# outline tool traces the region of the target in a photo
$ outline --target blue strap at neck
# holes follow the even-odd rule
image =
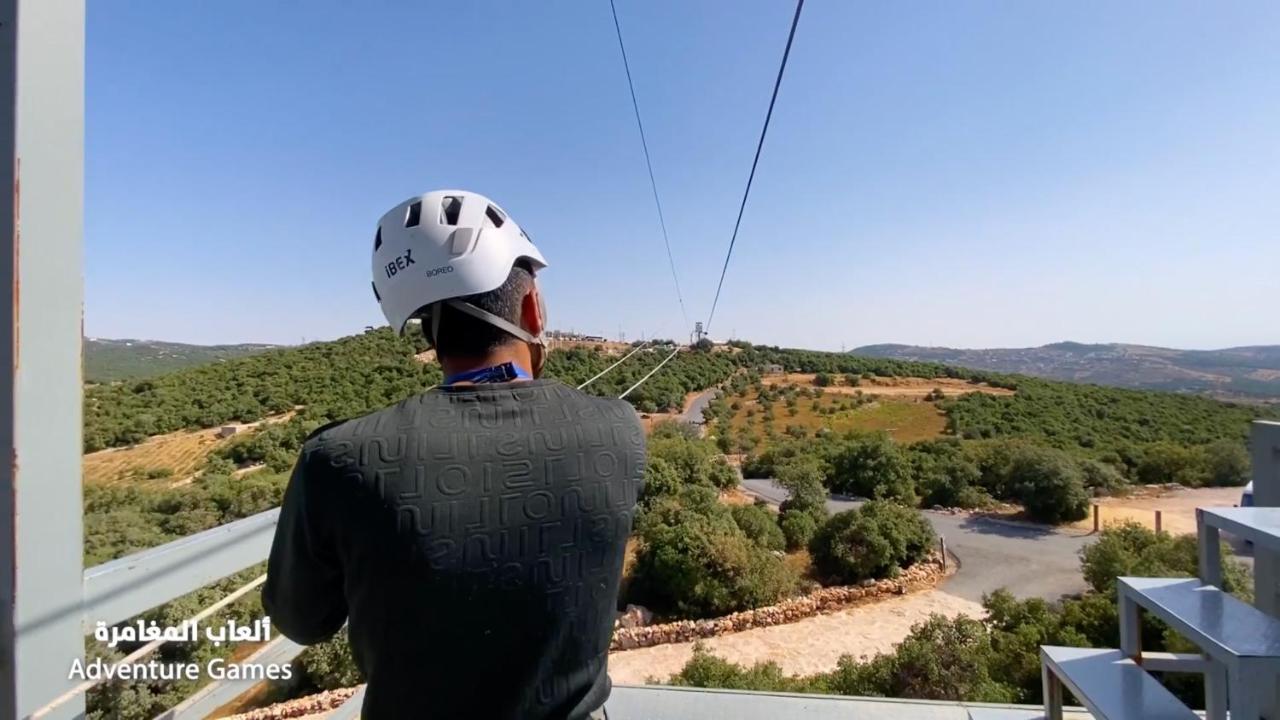
[[[518,379],[532,379],[531,374],[519,366],[511,362],[507,362],[498,365],[459,373],[445,378],[443,385],[452,385],[456,383],[463,382],[478,384],[507,382]]]

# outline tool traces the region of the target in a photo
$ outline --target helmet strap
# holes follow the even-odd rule
[[[430,316],[431,314],[431,323],[429,339],[434,348],[437,343],[442,306],[442,302],[436,302],[431,305]]]
[[[442,301],[459,311],[490,324],[506,332],[527,343],[541,345],[543,341],[540,337],[536,337],[517,325],[507,320],[469,303],[455,299]],[[438,332],[438,320],[433,316],[433,332]]]
[[[463,313],[492,325],[504,331],[531,346],[532,373],[535,378],[540,377],[546,361],[546,349],[544,339],[540,336],[535,336],[517,325],[503,318],[464,301],[453,299],[448,299],[431,304],[430,339],[433,348],[437,344],[442,306],[446,304]]]

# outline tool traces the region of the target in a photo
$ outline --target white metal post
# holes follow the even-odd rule
[[[0,332],[0,357],[6,358],[9,371],[0,373],[0,583],[0,719],[23,717],[73,686],[68,676],[72,660],[83,655],[81,475],[82,395],[81,389],[84,76],[84,0],[0,0],[0,237],[0,271],[11,289],[0,300],[7,328]],[[62,706],[52,717],[74,717],[84,713],[82,697]]]
[[[1266,421],[1254,421],[1251,428],[1250,445],[1253,475],[1253,498],[1255,506],[1266,507],[1280,507],[1280,422]],[[1260,544],[1256,544],[1254,563],[1255,593],[1255,606],[1274,617],[1280,617],[1280,556]],[[1273,685],[1268,693],[1259,693],[1258,701],[1266,705],[1260,709],[1263,717],[1280,718],[1280,686]],[[1234,698],[1237,688],[1232,686],[1231,692]]]
[[[1255,505],[1263,507],[1280,507],[1280,422],[1256,421],[1252,424],[1250,441],[1253,472],[1253,496]],[[1275,554],[1258,546],[1255,559],[1256,605],[1265,612],[1280,618],[1280,605],[1277,601],[1280,588],[1277,584],[1277,558]]]

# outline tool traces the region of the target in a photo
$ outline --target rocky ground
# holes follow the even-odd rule
[[[775,660],[787,674],[810,674],[834,669],[840,655],[869,656],[888,651],[905,637],[913,625],[923,621],[931,614],[983,616],[981,604],[936,589],[919,593],[891,597],[831,614],[819,615],[787,624],[747,630],[700,641],[716,654],[744,665]],[[610,653],[609,672],[615,684],[642,684],[651,678],[664,680],[680,670],[692,656],[694,641]]]

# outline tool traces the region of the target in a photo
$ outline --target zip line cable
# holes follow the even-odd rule
[[[659,195],[638,103],[614,0],[610,0],[611,10],[633,107],[655,203],[677,297],[685,328],[690,327],[688,315],[684,304]]]
[[[654,341],[650,340],[634,348],[620,359],[594,376],[577,386],[577,389],[581,390],[593,382],[609,372],[640,350],[649,345]]]
[[[730,260],[762,150],[791,49],[803,6],[805,0],[797,0],[797,5],[773,90],[772,95],[740,207],[713,302],[704,331],[709,332]]]
[[[653,375],[679,352],[678,345],[670,354],[648,373],[619,396],[618,399],[623,399],[647,380]]]

